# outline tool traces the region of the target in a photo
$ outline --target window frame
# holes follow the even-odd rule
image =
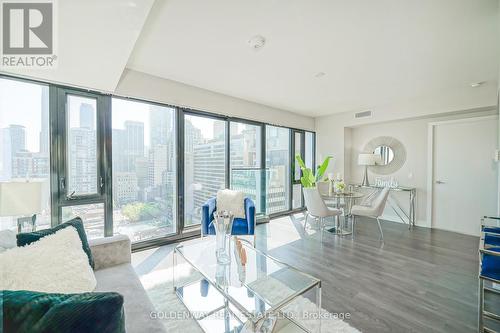
[[[151,248],[199,236],[200,232],[200,225],[184,227],[184,201],[185,197],[184,188],[185,175],[184,164],[184,134],[185,115],[200,116],[225,121],[226,130],[225,145],[225,186],[230,187],[230,123],[235,122],[259,126],[261,127],[260,164],[261,169],[266,169],[266,126],[270,126],[288,129],[290,134],[289,147],[290,156],[288,184],[290,189],[289,202],[289,209],[281,212],[273,213],[266,216],[265,220],[303,210],[304,206],[296,209],[292,209],[293,184],[301,182],[294,180],[294,132],[302,132],[302,142],[301,153],[305,158],[305,133],[312,133],[312,151],[313,167],[316,162],[316,135],[315,131],[301,129],[238,117],[226,116],[212,112],[189,108],[145,99],[105,93],[96,90],[92,90],[0,73],[1,78],[45,85],[49,88],[49,109],[50,177],[51,225],[55,226],[61,223],[61,210],[63,206],[70,206],[82,204],[103,203],[105,207],[104,237],[113,236],[112,149],[112,141],[105,138],[112,138],[112,113],[111,98],[117,98],[175,109],[175,131],[177,166],[176,175],[176,204],[177,209],[176,220],[176,233],[153,239],[132,243],[132,250]],[[61,131],[61,126],[65,126],[65,107],[61,101],[61,94],[69,93],[79,96],[87,96],[97,99],[97,108],[103,111],[96,113],[96,129],[100,128],[97,138],[100,143],[97,154],[99,162],[98,173],[98,179],[102,176],[104,180],[104,187],[99,195],[81,196],[74,200],[67,200],[60,186],[61,174],[66,174],[64,156],[66,141],[66,131]],[[263,200],[264,208],[267,201]]]

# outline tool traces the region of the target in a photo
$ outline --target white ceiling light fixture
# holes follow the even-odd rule
[[[257,51],[263,48],[266,42],[266,38],[260,35],[256,35],[249,39],[247,43],[249,44],[251,48]]]
[[[315,74],[315,77],[318,78],[324,77],[326,74],[325,72],[319,72]]]

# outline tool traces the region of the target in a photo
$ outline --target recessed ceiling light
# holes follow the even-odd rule
[[[485,81],[480,81],[482,82],[474,82],[469,85],[474,88],[475,88],[479,87],[485,83]]]
[[[315,74],[315,77],[318,78],[324,77],[326,74],[325,72],[319,72]]]
[[[265,37],[264,37],[260,35],[255,35],[257,36],[254,36],[248,40],[248,44],[251,45],[249,46],[255,50],[259,50],[265,46],[266,41]]]

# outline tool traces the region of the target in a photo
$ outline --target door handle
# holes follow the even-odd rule
[[[445,184],[445,182],[440,180],[436,180],[435,183],[438,184]]]

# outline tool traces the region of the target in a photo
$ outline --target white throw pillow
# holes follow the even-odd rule
[[[51,235],[46,236],[35,242],[26,246],[13,248],[0,253],[0,290],[26,290],[53,293],[80,293],[93,291],[96,286],[96,280],[92,269],[88,262],[88,258],[82,248],[82,244],[75,227],[67,227]]]
[[[13,248],[17,246],[16,235],[13,231],[9,230],[4,230],[0,231],[0,252],[3,252],[8,249]]]
[[[232,213],[235,218],[245,218],[244,199],[244,193],[240,191],[236,191],[227,189],[217,191],[217,211],[228,211]]]

